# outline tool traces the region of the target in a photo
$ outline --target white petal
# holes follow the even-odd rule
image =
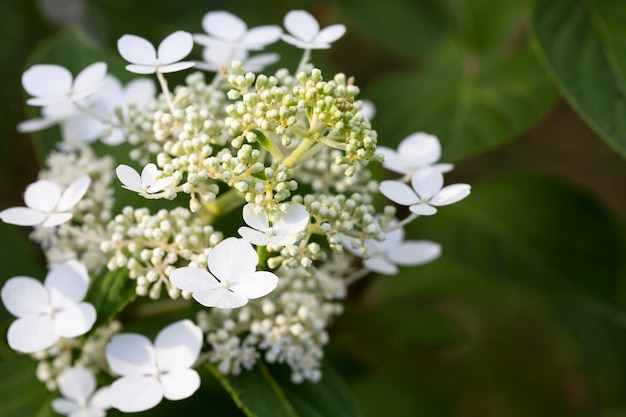
[[[246,227],[240,227],[238,230],[239,235],[240,235],[247,241],[251,244],[258,246],[266,246],[269,242],[269,237],[265,234],[254,229]]]
[[[130,333],[122,333],[114,336],[106,347],[106,355],[109,366],[114,373],[126,376],[133,375],[152,374],[156,369],[156,354],[153,346],[150,340],[143,335]]]
[[[455,203],[463,199],[469,195],[471,190],[470,185],[466,184],[454,184],[445,187],[435,196],[431,199],[430,203],[437,206],[443,206]]]
[[[284,19],[284,25],[288,32],[289,32],[296,37],[306,41],[312,41],[319,31],[319,25],[316,19],[309,13],[303,10],[295,10],[288,12]]]
[[[61,212],[66,211],[70,209],[76,205],[83,197],[87,191],[91,183],[91,178],[87,175],[83,175],[71,184],[68,187],[61,195],[60,199],[56,207],[56,211]]]
[[[157,57],[160,63],[163,65],[171,64],[181,60],[189,54],[193,48],[193,38],[190,33],[183,31],[176,31],[165,38],[160,44],[158,48]]]
[[[335,24],[322,29],[319,33],[315,38],[315,43],[323,43],[328,44],[336,41],[344,35],[346,31],[346,27],[342,24]]]
[[[73,216],[73,214],[69,212],[62,213],[53,213],[47,216],[47,218],[41,224],[41,226],[46,228],[53,227],[57,226],[66,222],[70,220]]]
[[[157,57],[156,51],[153,45],[145,39],[141,37],[127,34],[122,36],[118,41],[118,50],[120,54],[124,59],[133,64],[152,66],[155,64]]]
[[[436,195],[441,190],[444,181],[442,173],[435,169],[423,169],[415,172],[411,179],[411,185],[419,197],[423,199],[429,199]]]
[[[52,306],[63,306],[69,304],[75,304],[83,300],[86,294],[89,283],[89,277],[86,267],[81,263],[75,260],[71,260],[64,263],[53,265],[47,275],[44,284],[46,288],[50,291],[50,298]]]
[[[278,282],[278,278],[274,273],[266,271],[259,271],[252,274],[242,277],[234,284],[229,288],[234,292],[244,296],[249,299],[253,299],[262,297],[273,291],[276,287]]]
[[[155,164],[153,163],[148,163],[143,169],[141,174],[141,178],[140,180],[143,185],[151,185],[154,181],[156,177],[157,172],[157,168]]]
[[[34,353],[48,348],[53,345],[59,340],[59,336],[55,331],[52,319],[48,316],[39,316],[27,316],[17,319],[10,325],[7,336],[9,346],[14,350],[25,353]]]
[[[0,214],[0,219],[5,223],[22,226],[32,226],[41,224],[48,216],[47,214],[41,211],[25,207],[14,207],[3,210]]]
[[[77,100],[87,97],[103,86],[107,72],[107,65],[103,62],[98,62],[88,66],[79,73],[74,81],[72,99]]]
[[[310,49],[311,44],[307,42],[305,42],[296,37],[284,33],[281,35],[281,39],[285,42],[292,45],[302,49]],[[330,45],[327,45],[327,48],[330,48]]]
[[[24,196],[24,201],[28,207],[48,213],[54,210],[60,198],[62,189],[57,184],[46,180],[39,180],[27,186]]]
[[[256,72],[260,72],[266,67],[276,62],[280,59],[279,55],[275,53],[263,53],[251,57],[245,60],[244,66],[247,71]]]
[[[169,73],[181,71],[192,67],[196,64],[195,63],[190,61],[180,61],[182,62],[171,63],[173,64],[164,65],[159,67],[158,71],[162,73]]]
[[[169,400],[179,400],[190,397],[200,386],[201,381],[197,372],[192,369],[183,369],[161,375],[160,379],[163,389],[163,396]]]
[[[125,188],[133,191],[140,192],[142,183],[139,173],[129,166],[121,164],[116,169],[116,173],[118,178]]]
[[[290,204],[285,212],[281,213],[277,221],[273,223],[273,229],[278,234],[289,234],[298,233],[305,229],[309,223],[309,214],[304,205],[296,203]]]
[[[236,41],[247,32],[247,25],[238,17],[226,11],[217,11],[205,14],[202,21],[202,27],[207,33],[218,38],[230,41]]]
[[[110,388],[109,394],[111,402],[111,406],[127,413],[147,410],[154,407],[162,400],[163,396],[162,386],[157,379],[151,376],[125,376],[114,381]]]
[[[44,118],[36,118],[35,119],[31,119],[18,123],[17,128],[18,132],[23,133],[29,133],[38,131],[43,130],[57,123],[57,120],[50,119]]]
[[[154,344],[156,352],[158,366],[160,370],[166,371],[179,370],[192,367],[198,357],[203,339],[203,334],[201,329],[190,320],[182,320],[171,324],[160,331],[155,340]]]
[[[406,164],[415,168],[431,165],[438,161],[441,155],[441,147],[437,137],[426,133],[419,132],[410,135],[401,142],[398,148],[398,153],[406,163]]]
[[[263,209],[259,214],[254,210],[258,207],[252,203],[248,203],[243,207],[242,211],[242,215],[244,220],[246,224],[254,229],[264,232],[267,232],[269,228],[269,219],[267,213]]]
[[[407,241],[388,253],[389,258],[398,265],[411,266],[420,265],[432,261],[441,255],[441,245],[434,242],[422,240],[424,241]]]
[[[183,267],[175,269],[171,274],[169,278],[171,283],[183,291],[192,292],[212,290],[220,285],[212,274],[205,270],[195,267]]]
[[[409,171],[403,158],[401,158],[395,150],[386,147],[380,146],[376,149],[377,152],[383,154],[384,158],[382,165],[387,169],[395,172],[403,174],[407,174]]]
[[[364,260],[363,262],[366,267],[372,271],[382,274],[387,275],[395,275],[398,271],[398,267],[394,264],[390,262],[382,256],[376,256]]]
[[[105,417],[107,413],[103,410],[95,409],[80,409],[71,414],[69,417]]]
[[[385,240],[378,243],[383,243],[387,248],[395,247],[399,244],[403,242],[404,238],[404,228],[397,228],[385,234]],[[390,222],[390,226],[394,226],[397,222],[394,221]]]
[[[94,141],[104,133],[107,127],[102,121],[95,118],[90,115],[82,114],[83,115],[78,115],[65,120],[61,123],[62,136],[65,141],[72,143],[89,143]],[[91,111],[95,112],[95,109],[91,108]]]
[[[91,398],[89,402],[90,409],[91,408],[104,410],[110,408],[110,386],[99,388],[96,392]]]
[[[427,216],[436,214],[438,210],[434,207],[428,204],[422,203],[418,203],[420,204],[411,205],[409,208],[410,211],[414,213],[419,215],[423,215]]]
[[[285,235],[274,235],[269,238],[269,240],[268,244],[273,247],[284,246],[293,244],[297,241],[296,236],[292,235],[288,235],[284,234]]]
[[[197,292],[193,294],[193,298],[201,304],[207,307],[214,307],[228,309],[240,307],[247,304],[248,300],[245,296],[237,294],[226,289],[219,287],[213,290]]]
[[[154,81],[148,78],[137,78],[126,85],[124,92],[125,100],[127,104],[131,103],[135,103],[138,107],[142,107],[155,97],[156,91],[156,87]]]
[[[92,304],[84,302],[75,306],[67,307],[55,314],[54,321],[55,331],[61,336],[67,338],[73,338],[87,333],[92,327],[96,319],[96,311]]]
[[[419,199],[413,189],[407,185],[399,181],[391,180],[382,181],[379,188],[381,193],[386,197],[396,203],[402,205],[407,206],[418,203]]]
[[[130,72],[131,72],[144,75],[148,74],[152,74],[156,72],[156,66],[154,65],[131,64],[127,65],[126,65],[125,69]]]
[[[51,405],[54,411],[59,414],[67,415],[79,409],[79,405],[74,402],[68,400],[64,398],[57,398],[52,401]]]
[[[56,65],[35,65],[23,73],[22,78],[22,84],[27,93],[33,96],[40,97],[57,97],[64,96],[70,91],[73,77],[71,73],[66,68]]]
[[[241,43],[246,46],[246,49],[251,50],[261,49],[265,46],[275,42],[279,40],[282,33],[282,29],[276,26],[271,26],[261,26],[250,29],[241,40]]]
[[[46,311],[50,305],[50,301],[48,292],[42,283],[33,278],[22,276],[10,278],[1,289],[1,299],[6,309],[14,316],[19,317],[38,314]]]
[[[174,178],[172,177],[164,177],[166,178],[161,178],[157,180],[151,185],[150,185],[146,191],[149,193],[155,193],[159,192],[168,187],[173,183]]]
[[[211,273],[221,281],[229,281],[254,272],[258,263],[258,255],[250,243],[243,239],[231,238],[226,239],[221,242],[209,253],[208,260],[208,266]]]
[[[95,376],[89,371],[83,368],[76,367],[74,368],[70,368],[63,372],[59,378],[59,389],[62,395],[77,402],[82,402],[88,399],[95,390],[96,386]]]
[[[445,163],[441,163],[433,165],[433,167],[443,173],[446,173],[451,171],[454,169],[454,165],[453,164]]]

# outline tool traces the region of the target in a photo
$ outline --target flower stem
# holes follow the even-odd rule
[[[212,202],[207,202],[201,199],[202,206],[205,212],[206,212],[214,219],[228,213],[234,209],[242,205],[245,201],[243,195],[237,190],[233,188],[221,194]]]
[[[167,81],[161,72],[157,70],[156,73],[157,78],[160,84],[162,90],[167,102],[169,109],[172,114],[174,113],[174,109],[171,92],[170,92]]]
[[[296,70],[295,74],[297,74],[302,71],[305,65],[307,65],[310,59],[311,51],[310,49],[305,49],[302,57],[300,61]]]
[[[289,168],[293,168],[300,159],[310,148],[314,146],[316,142],[311,139],[304,138],[300,144],[293,151],[288,157],[283,160],[284,165]]]
[[[372,271],[365,267],[355,271],[344,279],[344,283],[346,287],[359,280],[371,273]]]

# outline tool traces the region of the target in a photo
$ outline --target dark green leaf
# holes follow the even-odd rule
[[[621,155],[626,156],[626,34],[624,30],[624,21],[626,21],[626,3],[612,0],[535,0],[532,15],[532,27],[536,49],[540,58],[551,73],[561,91],[572,106],[589,124],[604,139]]]
[[[123,268],[115,271],[108,271],[97,278],[90,288],[86,301],[94,305],[97,312],[97,320],[96,325],[107,323],[127,305],[137,297],[136,290],[136,282],[129,278],[127,269]]]
[[[0,409],[0,417],[32,416],[35,417],[51,417],[56,415],[53,411],[50,405],[50,401],[57,396],[48,392],[42,383],[37,380],[35,375],[36,361],[27,356],[17,355],[13,353],[4,356],[0,362],[0,373],[3,377],[0,380],[0,397],[3,403]]]

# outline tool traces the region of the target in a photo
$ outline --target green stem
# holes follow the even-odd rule
[[[316,142],[314,140],[303,138],[302,142],[301,142],[287,158],[283,160],[283,164],[288,168],[292,168],[309,149],[314,146]]]
[[[245,203],[245,200],[242,194],[237,190],[233,188],[221,194],[212,202],[207,202],[201,199],[201,203],[205,212],[206,212],[214,219],[226,214]]]

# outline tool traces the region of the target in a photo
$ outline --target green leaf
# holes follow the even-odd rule
[[[51,417],[56,415],[53,411],[50,405],[50,401],[56,397],[45,389],[44,385],[37,380],[35,376],[36,362],[28,356],[17,355],[13,353],[2,358],[0,362],[0,373],[3,377],[0,380],[0,398],[2,398],[2,407],[0,407],[0,417],[30,416],[37,417]]]
[[[250,417],[323,417],[327,416],[342,417],[360,416],[345,385],[336,372],[326,362],[322,368],[323,376],[321,382],[314,383],[293,384],[289,379],[289,371],[285,366],[268,368],[263,362],[258,362],[255,368],[250,371],[244,371],[241,375],[234,377],[224,376],[212,365],[208,365],[209,369],[231,396],[237,405]]]
[[[87,296],[86,301],[92,304],[96,308],[97,314],[97,319],[96,326],[108,322],[127,305],[137,297],[135,280],[130,279],[127,269],[123,268],[115,271],[108,271],[99,276],[91,286]]]
[[[626,156],[626,34],[624,30],[624,21],[626,21],[626,3],[612,0],[535,0],[531,20],[535,48],[542,62],[548,69],[568,102],[607,143],[623,156]]]

